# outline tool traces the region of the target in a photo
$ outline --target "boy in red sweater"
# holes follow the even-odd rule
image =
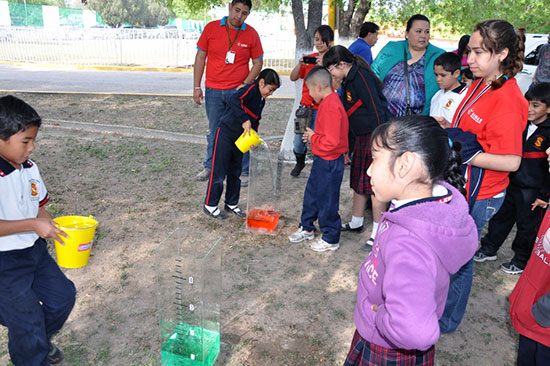
[[[327,69],[317,66],[308,73],[305,82],[310,94],[319,104],[315,131],[308,128],[303,135],[304,142],[311,141],[311,150],[314,155],[314,160],[304,194],[303,207],[299,229],[289,237],[290,242],[295,243],[314,239],[314,221],[318,219],[322,236],[310,244],[311,249],[317,251],[338,250],[341,225],[339,213],[339,198],[344,169],[344,155],[348,150],[348,118],[339,97],[332,89],[332,78]]]

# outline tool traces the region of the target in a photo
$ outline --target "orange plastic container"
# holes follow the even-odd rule
[[[270,232],[274,231],[278,225],[280,213],[278,210],[274,210],[255,208],[249,211],[247,218],[247,227],[254,230]]]

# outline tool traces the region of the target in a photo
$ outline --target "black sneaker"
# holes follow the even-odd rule
[[[47,357],[47,361],[51,364],[57,364],[61,363],[64,359],[64,355],[62,351],[53,343],[49,341],[49,352]]]
[[[496,254],[492,255],[485,254],[485,253],[481,251],[481,249],[480,248],[475,254],[473,258],[475,262],[480,262],[490,261],[494,261],[497,259],[497,255]]]
[[[501,263],[501,269],[505,272],[509,274],[514,274],[512,275],[521,274],[523,271],[524,270],[520,268],[515,265],[511,262]]]

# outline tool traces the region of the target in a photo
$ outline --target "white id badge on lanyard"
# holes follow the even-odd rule
[[[226,55],[225,63],[228,64],[234,64],[235,58],[235,52],[234,52],[231,50],[229,50]]]

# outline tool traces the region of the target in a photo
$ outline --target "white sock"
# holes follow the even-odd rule
[[[373,220],[372,226],[372,230],[371,237],[373,237],[374,238],[377,232],[379,224],[378,222],[374,222]]]
[[[354,229],[359,227],[363,225],[364,221],[364,218],[362,217],[358,217],[352,216],[352,218],[349,224],[350,228]]]
[[[226,205],[232,210],[233,210],[239,206],[236,205]]]
[[[212,213],[219,207],[215,206],[211,206],[205,205],[204,207],[211,213]]]

